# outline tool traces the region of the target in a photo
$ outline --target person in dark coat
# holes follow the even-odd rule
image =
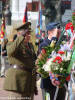
[[[36,39],[35,45],[38,47],[37,51],[36,55],[37,54],[38,57],[39,51],[39,45],[43,42],[46,37],[45,31],[43,31],[45,30],[41,31],[41,35],[40,39]]]
[[[57,41],[58,40],[57,36],[58,37],[60,33],[59,34],[60,30],[59,28],[58,30],[58,25],[60,24],[55,22],[53,23],[49,23],[46,27],[46,28],[48,32],[48,37],[40,44],[39,48],[40,54],[39,53],[38,57],[36,61],[36,65],[38,62],[38,58],[41,59],[42,59],[42,48],[44,47],[48,47],[46,46],[50,45],[51,41],[53,40]],[[50,77],[46,77],[48,78],[42,78],[41,81],[41,87],[43,95],[43,100],[45,100],[46,91],[47,92],[50,94],[50,100],[54,100],[55,90],[56,92],[56,86],[53,85],[55,84],[51,82]],[[58,95],[56,100],[65,100],[65,97],[66,91],[64,87],[62,88],[60,88],[58,94]],[[38,67],[38,66],[37,65],[37,67]]]
[[[29,22],[26,23],[16,29],[19,33],[19,35],[18,33],[16,38],[15,36],[15,40],[13,42],[9,41],[6,47],[7,51],[8,59],[8,61],[10,65],[10,67],[6,72],[4,84],[4,90],[8,91],[8,96],[9,100],[12,100],[14,97],[15,99],[16,100],[19,98],[19,100],[33,100],[34,98],[34,94],[38,93],[37,92],[36,87],[36,74],[35,61],[36,57],[35,53],[34,48],[31,42],[29,42],[31,34],[31,23]]]
[[[5,66],[7,58],[7,53],[6,46],[8,42],[8,39],[4,39],[2,43],[2,49],[1,56],[2,54],[1,61],[1,77],[5,77]]]

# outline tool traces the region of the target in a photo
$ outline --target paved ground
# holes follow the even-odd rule
[[[6,98],[8,94],[9,93],[4,90],[3,89],[4,78],[0,78],[0,100],[8,100]],[[39,86],[41,85],[39,83],[41,82],[37,82],[38,88],[38,95],[36,96],[34,96],[34,100],[42,100],[42,96],[41,91]],[[39,79],[39,81],[40,81],[40,80]]]
[[[4,90],[3,89],[4,78],[0,78],[0,100],[7,100],[6,97],[7,99],[8,92],[7,92]],[[40,86],[40,79],[37,83],[38,89],[38,95],[36,96],[34,96],[34,100],[42,100],[42,96]],[[71,100],[75,100],[75,84],[73,84],[73,99]]]

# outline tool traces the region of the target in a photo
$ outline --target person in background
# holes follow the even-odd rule
[[[57,42],[58,38],[56,37],[59,37],[60,31],[59,26],[58,28],[59,24],[60,23],[55,22],[51,22],[53,23],[49,23],[46,27],[48,36],[39,46],[39,49],[40,53],[37,58],[36,62],[36,66],[38,63],[38,59],[42,60],[41,59],[43,58],[42,54],[43,56],[43,51],[42,50],[43,48],[48,46],[48,44],[49,46],[52,40],[53,42],[53,40]],[[46,96],[45,98],[47,92],[48,93],[50,94],[50,100],[54,100],[54,96],[56,91],[56,87],[58,84],[55,85],[55,82],[52,82],[50,79],[50,77],[46,77],[48,78],[41,78],[41,86],[43,98],[43,100],[46,100]],[[64,88],[60,88],[58,93],[57,98],[56,100],[65,100],[66,89],[63,87]],[[37,68],[38,70],[38,65]]]
[[[1,40],[0,42],[0,66],[1,64]],[[0,69],[1,71],[1,67]]]
[[[1,56],[2,54],[1,61],[1,77],[5,77],[5,66],[7,58],[7,53],[6,46],[8,42],[8,39],[4,39],[2,43],[2,49]]]
[[[39,45],[43,42],[46,36],[44,29],[42,32],[41,30],[41,35],[40,39],[36,39],[35,45],[38,46],[38,47],[39,48]],[[39,49],[38,50],[37,51],[37,57],[39,53]]]
[[[15,99],[16,100],[19,98],[19,100],[33,100],[34,98],[34,94],[37,94],[36,79],[36,69],[35,64],[36,56],[34,50],[34,48],[31,42],[29,42],[30,40],[32,30],[31,29],[31,23],[29,22],[26,23],[16,29],[17,30],[19,34],[17,34],[17,36],[15,40],[13,42],[9,41],[6,48],[7,49],[8,59],[10,66],[10,67],[7,71],[5,76],[4,87],[3,85],[4,89],[4,90],[8,91],[8,94],[9,100],[12,100],[13,96]]]
[[[41,36],[40,43],[42,43],[46,36],[45,35],[45,31],[41,31]]]

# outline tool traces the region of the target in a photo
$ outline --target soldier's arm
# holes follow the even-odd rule
[[[46,50],[44,49],[42,49],[40,54],[39,54],[35,63],[37,66],[38,69],[38,64],[39,60],[45,59],[44,58],[46,55]]]
[[[22,42],[23,42],[24,38],[23,36],[18,36],[14,42],[10,43],[8,43],[6,47],[7,51],[7,54],[10,56],[14,54],[19,47]]]

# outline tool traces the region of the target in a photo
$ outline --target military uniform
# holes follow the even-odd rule
[[[6,49],[7,47],[8,60],[10,64],[10,68],[7,70],[5,79],[4,84],[4,89],[8,91],[11,91],[16,92],[22,94],[26,97],[32,97],[32,95],[34,95],[36,85],[36,81],[35,66],[35,56],[36,58],[35,53],[33,47],[34,46],[30,43],[26,44],[24,42],[24,38],[23,36],[19,36],[19,38],[18,36],[14,42],[8,42],[7,46]],[[33,100],[31,99],[26,99],[29,100]]]
[[[43,91],[42,90],[42,94],[43,92],[47,92],[50,94],[50,100],[54,100],[54,96],[56,91],[56,86],[53,85],[50,79],[50,77],[46,77],[48,78],[41,78],[41,86],[40,86]],[[50,39],[46,38],[39,46],[39,50],[41,53],[42,48],[47,47],[49,44],[50,46],[51,41],[55,40],[56,42],[58,40],[57,37],[53,37]],[[66,89],[63,87],[64,88],[59,88],[58,95],[57,94],[57,99],[55,100],[65,100]],[[56,25],[57,27],[59,23],[49,23],[46,27],[47,30],[51,30],[55,28],[56,28]],[[43,100],[45,100],[45,98],[43,94]],[[45,94],[45,95],[47,94],[43,93]]]

